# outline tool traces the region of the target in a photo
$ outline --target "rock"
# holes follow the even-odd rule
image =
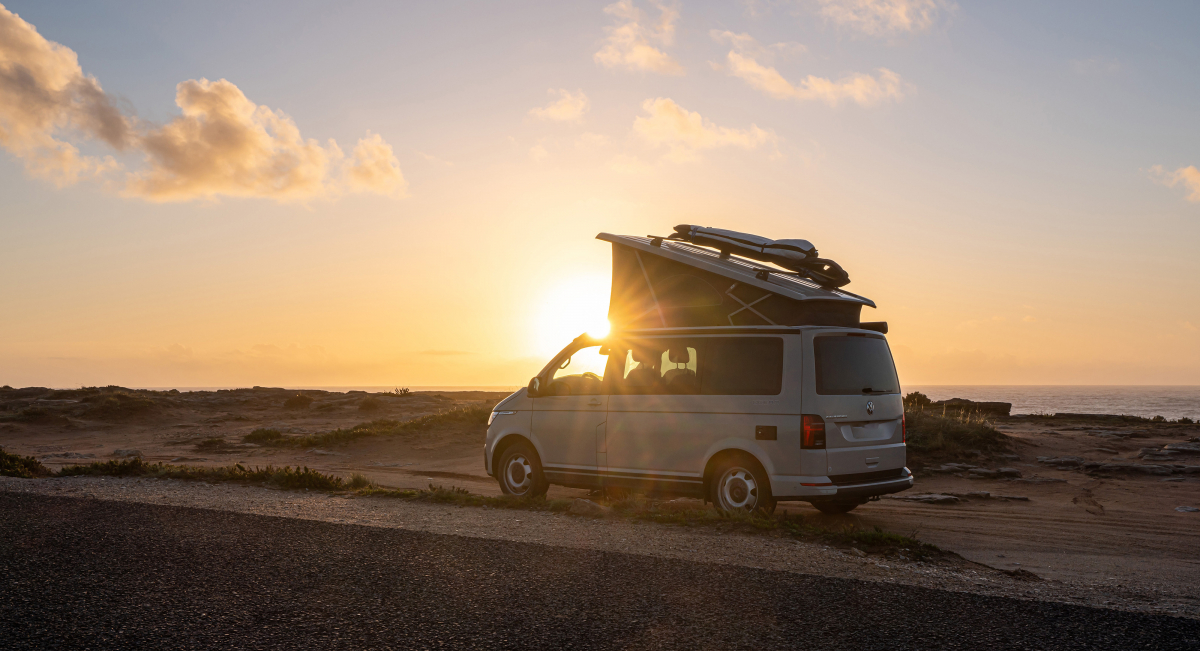
[[[955,504],[962,501],[960,498],[952,495],[931,493],[926,494],[906,495],[890,497],[893,499],[915,502],[935,504]]]
[[[1013,501],[1030,501],[1030,497],[1022,496],[997,495],[996,499],[1006,500]]]
[[[1036,477],[1013,479],[1009,481],[1015,482],[1035,484],[1054,483],[1065,483],[1066,479],[1056,478],[1039,477],[1035,476]]]
[[[1163,449],[1166,450],[1191,454],[1200,455],[1200,443],[1190,442],[1185,442],[1183,443],[1174,443],[1165,445]]]
[[[1014,468],[1008,467],[998,468],[997,473],[1000,477],[1013,478],[1018,478],[1022,477],[1022,473],[1018,470]]]
[[[1083,465],[1085,470],[1094,472],[1127,473],[1131,473],[1157,475],[1170,475],[1174,471],[1171,467],[1162,465],[1146,464],[1137,464],[1129,462],[1112,462],[1108,463],[1096,462],[1089,462]]]
[[[856,557],[862,558],[867,556],[866,552],[856,548],[852,547],[845,552]]]
[[[1180,466],[1176,468],[1176,472],[1184,474],[1200,474],[1200,466]]]
[[[1019,455],[1015,454],[997,454],[996,458],[1004,460],[1014,461],[1018,461],[1020,459]]]
[[[974,468],[969,471],[968,476],[969,479],[991,479],[999,476],[997,471],[983,468]]]
[[[132,449],[115,449],[111,456],[122,458],[141,458],[143,455],[140,450]]]
[[[1179,512],[1200,512],[1200,508],[1189,506],[1178,506],[1175,510]]]
[[[1110,454],[1116,454],[1119,452],[1115,449],[1100,447],[1091,449],[1093,451]]]
[[[1159,481],[1168,482],[1181,482],[1185,481],[1185,478],[1181,477],[1168,477]]]
[[[569,510],[571,514],[595,517],[603,517],[607,515],[611,512],[611,508],[600,505],[587,499],[577,498],[573,502]]]

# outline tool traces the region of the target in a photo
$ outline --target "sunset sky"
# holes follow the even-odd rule
[[[523,384],[555,352],[606,314],[610,248],[596,233],[668,234],[676,223],[691,223],[809,241],[849,271],[852,290],[878,303],[863,319],[886,320],[903,384],[1200,384],[1200,3],[944,2],[937,0],[801,0],[794,2],[252,2],[0,2],[0,386],[395,386]]]

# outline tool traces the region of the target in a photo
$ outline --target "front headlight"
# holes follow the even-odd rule
[[[492,411],[489,416],[488,423],[489,428],[498,415],[511,415],[517,413],[514,411]]]

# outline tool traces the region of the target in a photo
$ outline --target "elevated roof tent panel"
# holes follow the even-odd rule
[[[613,243],[613,275],[609,319],[615,329],[686,327],[807,325],[858,326],[862,306],[876,307],[869,299],[841,290],[823,288],[811,280],[785,275],[770,266],[731,255],[724,258],[717,252],[692,244],[673,241],[657,241],[657,245],[648,238],[601,233],[596,238]],[[761,278],[762,269],[774,272]]]

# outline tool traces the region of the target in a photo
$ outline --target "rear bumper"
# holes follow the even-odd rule
[[[797,501],[863,499],[903,491],[913,487],[914,481],[911,472],[905,467],[903,476],[899,478],[873,482],[833,484],[828,477],[811,477],[771,476],[772,493],[775,499],[783,501]]]

